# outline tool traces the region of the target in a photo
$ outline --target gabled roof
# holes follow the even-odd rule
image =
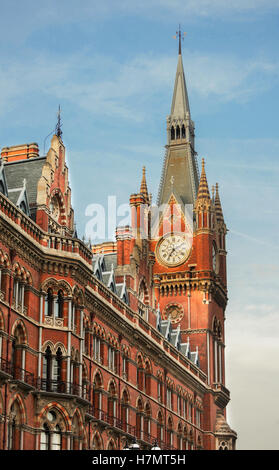
[[[9,192],[13,198],[17,196],[12,194],[11,190],[15,190],[19,188],[22,188],[23,180],[27,181],[26,182],[26,191],[31,213],[32,213],[32,208],[36,206],[37,198],[37,190],[38,182],[42,174],[42,170],[46,160],[46,157],[37,157],[33,159],[24,160],[8,162],[4,163],[4,165],[7,182]]]

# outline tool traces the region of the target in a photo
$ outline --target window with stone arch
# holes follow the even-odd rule
[[[114,425],[115,425],[117,416],[117,390],[115,382],[111,380],[108,387],[108,401],[107,406],[108,416],[108,420],[109,424]]]
[[[126,389],[125,388],[122,394],[121,407],[121,420],[124,432],[128,432],[129,416],[129,397],[128,393]]]
[[[229,443],[226,441],[224,440],[219,443],[219,449],[217,450],[229,450]]]
[[[145,416],[144,417],[144,440],[148,441],[150,440],[151,428],[151,407],[149,402],[148,401],[145,405],[144,412]]]
[[[83,440],[83,436],[82,429],[81,430],[82,425],[81,420],[77,412],[75,412],[75,414],[72,420],[72,424],[71,429],[72,433],[71,438],[71,449],[74,450],[78,450],[82,449]]]
[[[163,442],[164,438],[164,427],[163,414],[161,410],[159,410],[157,417],[157,440],[160,447],[160,443]]]
[[[151,364],[149,359],[146,359],[145,364],[145,393],[150,396],[151,394],[151,381],[152,373]]]
[[[97,371],[94,378],[93,385],[93,400],[94,416],[98,418],[101,417],[102,411],[102,401],[103,381],[102,376],[100,372],[101,371]]]
[[[23,415],[21,407],[18,399],[15,399],[11,406],[8,418],[8,450],[20,450],[21,448],[22,424],[23,426]]]
[[[24,368],[25,370],[25,347],[27,343],[26,338],[26,334],[24,326],[20,321],[16,326],[13,333],[12,348],[12,360],[13,372],[14,378],[21,380],[25,380]]]
[[[144,390],[145,383],[145,375],[143,359],[141,355],[142,354],[138,354],[137,361],[137,383],[138,389],[142,391]]]
[[[41,422],[40,443],[40,450],[63,450],[63,435],[65,431],[65,426],[64,419],[59,411],[54,408],[47,410],[44,415]]]
[[[141,398],[140,397],[137,401],[136,423],[136,436],[138,439],[142,439],[143,428],[144,410],[144,406],[143,402]]]
[[[102,440],[100,435],[98,431],[96,431],[93,437],[92,444],[92,449],[95,450],[102,450],[103,448]]]

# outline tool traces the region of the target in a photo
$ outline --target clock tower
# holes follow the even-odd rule
[[[218,185],[215,186],[210,194],[206,175],[204,158],[202,161],[201,176],[199,172],[195,148],[195,127],[191,117],[180,44],[171,111],[167,119],[167,145],[158,197],[159,214],[155,231],[153,230],[150,242],[150,251],[155,254],[153,269],[153,292],[154,306],[159,308],[163,320],[171,320],[173,330],[179,328],[181,336],[181,344],[190,344],[191,350],[197,351],[200,369],[206,373],[208,386],[214,390],[225,386],[224,330],[225,310],[227,302],[226,263],[226,250],[225,239],[227,231],[220,200]],[[208,418],[208,429],[212,429],[217,414],[211,414]],[[219,408],[224,411],[229,399],[225,397]],[[208,394],[210,405],[215,406],[212,395]]]

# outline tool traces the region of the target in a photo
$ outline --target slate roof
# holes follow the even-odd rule
[[[11,162],[5,162],[4,165],[8,189],[9,190],[13,189],[22,188],[24,178],[26,181],[26,187],[29,204],[31,209],[36,205],[37,195],[37,187],[40,176],[41,177],[43,166],[46,160],[46,156],[41,157],[37,157],[33,159],[23,160]],[[15,201],[11,198],[14,198],[13,193],[9,193],[9,197],[13,203]]]

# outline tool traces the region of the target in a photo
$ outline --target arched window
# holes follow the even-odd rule
[[[93,439],[92,446],[93,450],[101,450],[102,448],[102,443],[101,438],[99,434],[99,433],[96,432],[96,433]]]
[[[108,389],[109,394],[108,399],[108,420],[109,424],[114,425],[115,425],[116,420],[117,416],[117,407],[116,394],[116,390],[115,386],[113,382],[111,382],[109,386],[109,391]]]
[[[62,437],[61,430],[58,424],[57,424],[54,429],[54,431],[52,437],[52,441],[51,450],[62,450]]]
[[[41,431],[40,440],[40,450],[51,450],[50,445],[50,430],[47,424],[45,422],[43,425],[43,430]]]
[[[62,450],[62,432],[59,422],[58,424],[59,418],[58,414],[53,410],[51,410],[46,413],[45,420],[42,425],[42,429],[40,435],[40,450]]]
[[[121,410],[121,420],[124,432],[128,432],[129,415],[129,411],[128,404],[129,403],[128,394],[126,390],[125,389],[122,395]]]
[[[23,349],[22,347],[24,342],[24,333],[23,329],[21,325],[18,325],[15,330],[14,334],[14,338],[12,342],[12,358],[13,372],[14,378],[19,379],[17,380],[22,380],[24,379],[23,370],[25,365]]]
[[[56,301],[56,303],[55,308],[56,306],[55,313],[55,317],[58,318],[63,318],[63,312],[64,302],[63,291],[59,289]]]
[[[172,446],[173,444],[173,424],[171,419],[169,416],[167,427],[167,444],[168,446]]]
[[[93,385],[93,399],[94,415],[95,417],[100,418],[102,414],[102,379],[99,373],[97,373],[94,380]]]
[[[62,382],[62,353],[61,348],[58,348],[58,349],[54,358],[53,369],[53,382],[54,390],[59,392],[62,393],[65,391],[64,388],[65,384],[63,383]]]
[[[178,125],[176,128],[176,139],[180,139],[180,128]]]
[[[53,292],[51,288],[50,288],[47,290],[47,294],[45,304],[45,315],[48,316],[52,316],[53,314]]]
[[[161,412],[162,411],[159,411],[157,421],[157,440],[160,447],[160,443],[162,443],[164,439],[163,432],[164,428],[163,427],[163,416]]]
[[[175,130],[173,126],[171,128],[171,140],[175,140]]]
[[[50,346],[48,346],[45,353],[43,357],[43,364],[42,383],[42,390],[46,390],[51,391],[51,382],[52,376],[51,372],[52,366],[52,355],[51,351]]]
[[[137,365],[137,383],[139,390],[143,391],[144,389],[144,371],[143,362],[141,356],[138,356]]]
[[[147,395],[151,395],[151,367],[149,361],[146,361],[145,368],[145,391]]]
[[[136,423],[136,436],[138,439],[142,439],[143,425],[143,409],[144,411],[142,400],[140,399],[139,398],[137,406]]]
[[[151,409],[149,403],[146,403],[145,407],[144,426],[144,434],[143,438],[148,442],[150,441],[151,427]]]
[[[182,138],[184,139],[186,136],[185,127],[183,123],[182,128]]]
[[[22,422],[20,409],[19,404],[17,400],[15,400],[12,405],[10,411],[8,423],[8,449],[11,450],[20,450],[21,446],[21,435],[22,429],[21,431]]]

